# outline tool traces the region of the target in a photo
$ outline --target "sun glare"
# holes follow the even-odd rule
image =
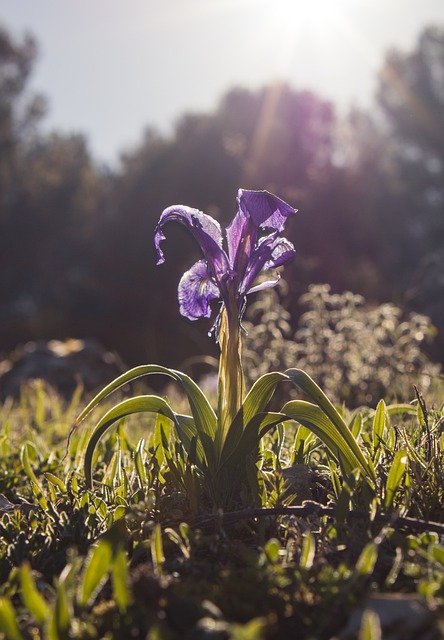
[[[317,86],[321,85],[326,95],[337,96],[337,83],[346,83],[358,65],[366,64],[370,61],[373,67],[377,54],[375,49],[362,32],[362,10],[366,7],[353,0],[310,0],[310,2],[295,0],[238,0],[240,6],[244,6],[248,1],[251,13],[249,31],[255,33],[253,49],[249,53],[251,60],[255,59],[260,66],[262,74],[292,82],[299,86],[312,87],[312,78],[316,78]]]

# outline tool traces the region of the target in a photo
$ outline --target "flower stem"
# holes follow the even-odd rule
[[[216,451],[220,453],[226,434],[234,418],[241,407],[244,397],[244,378],[241,360],[241,332],[238,310],[233,304],[232,313],[228,314],[225,307],[222,311],[218,338],[221,351],[219,366],[218,383],[218,425],[216,437]]]

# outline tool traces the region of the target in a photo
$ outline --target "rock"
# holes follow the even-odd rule
[[[30,342],[18,348],[5,360],[0,363],[0,399],[4,401],[8,397],[19,398],[21,387],[27,382],[38,379],[43,380],[58,392],[62,397],[69,399],[80,384],[85,391],[93,391],[106,384],[123,372],[123,368],[118,357],[101,346],[97,341],[91,339],[85,340],[70,339],[63,341],[58,340]]]
[[[27,515],[32,511],[36,512],[36,511],[40,510],[40,506],[29,503],[25,501],[18,504],[11,503],[3,494],[0,494],[0,520],[4,514],[10,514],[17,510]]]
[[[383,638],[401,640],[413,640],[424,637],[421,632],[430,622],[433,614],[422,597],[416,594],[381,594],[370,595],[358,610],[353,613],[346,627],[339,635],[339,640],[353,640],[359,637],[359,632],[365,611],[372,611],[377,615]]]
[[[307,465],[301,464],[294,464],[293,466],[282,469],[282,476],[286,483],[286,495],[296,495],[292,503],[293,505],[301,505],[304,501],[313,499],[314,474]]]

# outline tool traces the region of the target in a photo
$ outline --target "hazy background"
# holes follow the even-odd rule
[[[0,351],[4,354],[22,342],[39,338],[94,337],[121,354],[128,364],[153,361],[176,367],[190,355],[216,350],[206,333],[212,322],[190,322],[178,316],[177,285],[181,275],[200,254],[183,229],[167,228],[166,264],[156,268],[151,236],[163,208],[177,202],[198,207],[227,223],[234,214],[237,188],[267,188],[301,210],[287,234],[297,248],[297,259],[284,271],[288,285],[284,301],[296,322],[300,309],[297,301],[311,282],[327,282],[338,292],[348,289],[363,294],[370,303],[389,302],[430,315],[439,332],[433,355],[444,360],[444,4],[437,0],[314,0],[304,3],[296,0],[152,1],[82,0],[64,4],[54,0],[0,1],[0,310]]]
[[[57,0],[0,0],[0,19],[16,36],[31,30],[39,44],[39,54],[29,85],[47,96],[49,109],[44,126],[79,132],[87,135],[93,155],[101,161],[114,162],[121,151],[138,143],[142,130],[150,124],[165,133],[171,133],[173,124],[185,111],[214,109],[218,101],[229,88],[236,85],[254,89],[277,80],[288,81],[292,86],[313,90],[345,111],[350,105],[370,106],[376,88],[378,72],[389,49],[411,50],[423,26],[444,22],[444,3],[440,0],[169,0],[162,2],[154,0],[80,0],[64,2]]]

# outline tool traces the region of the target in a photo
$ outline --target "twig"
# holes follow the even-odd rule
[[[241,520],[249,520],[257,518],[282,516],[287,515],[303,518],[315,515],[322,517],[332,517],[335,513],[335,506],[326,506],[313,501],[306,501],[300,506],[283,506],[271,508],[248,508],[232,512],[222,512],[212,515],[197,517],[191,524],[195,527],[202,527],[230,525]],[[388,524],[394,527],[407,529],[419,532],[435,532],[444,536],[444,524],[391,514],[378,514],[374,517],[374,521],[383,524]],[[348,517],[355,520],[368,520],[369,516],[368,512],[362,511],[349,511]]]

